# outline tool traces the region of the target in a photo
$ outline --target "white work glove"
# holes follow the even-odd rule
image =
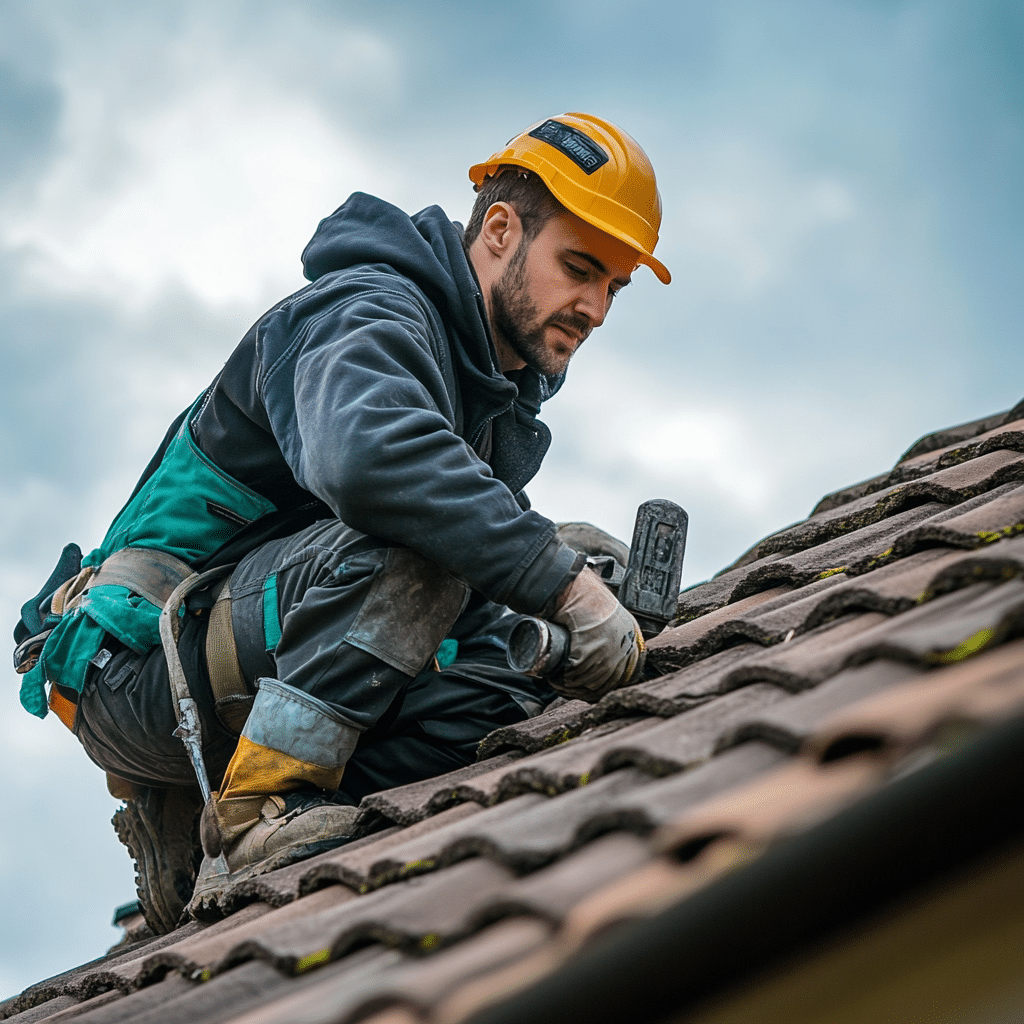
[[[596,703],[606,692],[639,680],[643,668],[644,645],[640,629],[632,615],[619,603],[597,574],[585,567],[576,578],[557,599],[555,612],[550,616],[552,621],[566,628],[570,634],[569,658],[561,678],[550,682],[555,691],[567,697]]]

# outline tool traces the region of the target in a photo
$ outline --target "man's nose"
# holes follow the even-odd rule
[[[608,311],[607,291],[602,284],[594,284],[584,289],[579,296],[575,305],[575,311],[586,318],[589,322],[592,330],[603,324]]]

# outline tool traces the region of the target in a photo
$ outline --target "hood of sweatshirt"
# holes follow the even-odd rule
[[[302,255],[304,274],[312,282],[327,274],[366,264],[385,264],[416,284],[434,305],[449,328],[467,412],[470,440],[476,427],[472,424],[474,407],[515,404],[519,423],[536,416],[542,402],[560,388],[565,375],[551,376],[539,374],[527,368],[505,376],[499,371],[481,290],[464,249],[461,231],[438,206],[430,206],[411,217],[390,203],[358,191],[321,223]]]

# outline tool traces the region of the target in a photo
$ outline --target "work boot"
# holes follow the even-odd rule
[[[136,884],[141,912],[153,934],[166,934],[177,926],[182,913],[191,896],[202,853],[199,843],[199,819],[202,803],[198,790],[175,788],[166,789],[134,785],[108,775],[108,787],[114,796],[125,801],[125,806],[115,812],[112,822],[120,840],[127,848],[136,866]]]
[[[208,918],[225,909],[222,897],[239,882],[344,844],[351,839],[358,809],[332,800],[360,733],[325,702],[277,680],[263,679],[222,783],[202,814],[201,835],[205,855],[189,910],[195,917]]]

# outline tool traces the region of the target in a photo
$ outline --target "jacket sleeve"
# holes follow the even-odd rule
[[[293,310],[280,309],[266,325],[268,332],[286,331],[292,340],[262,376],[261,393],[275,437],[299,484],[326,502],[346,524],[364,533],[417,550],[490,599],[524,613],[538,613],[571,578],[577,554],[555,538],[555,524],[535,512],[523,510],[509,490],[456,432],[455,401],[446,384],[443,368],[449,350],[434,313],[419,294],[391,280],[383,288],[378,276],[372,284],[347,282],[345,290],[295,322]]]

